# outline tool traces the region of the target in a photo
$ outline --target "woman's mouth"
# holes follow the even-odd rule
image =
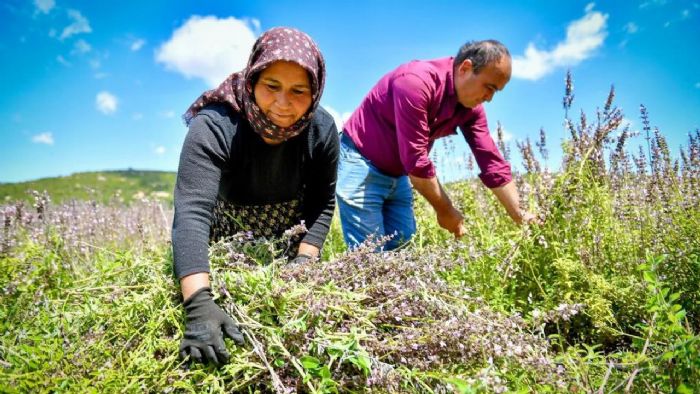
[[[286,120],[293,117],[293,115],[291,114],[282,114],[276,113],[271,111],[270,114],[274,116],[273,117]]]
[[[270,120],[274,123],[281,127],[287,127],[291,126],[294,122],[295,118],[293,114],[280,114],[275,112],[269,111],[267,115]]]

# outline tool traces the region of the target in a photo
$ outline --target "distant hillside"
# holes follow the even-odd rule
[[[77,173],[62,177],[46,178],[33,181],[14,183],[0,183],[0,203],[16,200],[34,201],[28,191],[33,190],[48,192],[53,202],[60,203],[73,199],[82,200],[93,200],[105,203],[112,201],[121,201],[128,204],[135,199],[147,197],[153,199],[157,199],[172,204],[176,172],[125,170],[123,171],[110,171]]]

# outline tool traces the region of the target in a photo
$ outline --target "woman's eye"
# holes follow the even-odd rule
[[[273,91],[277,91],[279,90],[279,86],[275,85],[268,84],[265,86],[269,89],[267,90]]]
[[[308,91],[304,90],[301,90],[297,89],[292,91],[295,95],[303,95]]]

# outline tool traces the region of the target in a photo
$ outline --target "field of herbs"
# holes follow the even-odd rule
[[[489,192],[474,179],[448,185],[453,200],[464,213],[469,235],[458,241],[439,228],[423,198],[415,198],[419,231],[410,245],[395,253],[371,253],[382,238],[351,252],[345,250],[336,218],[320,260],[290,267],[276,258],[272,241],[239,235],[210,247],[213,287],[218,303],[241,324],[247,342],[243,348],[227,342],[233,358],[226,366],[191,365],[177,358],[184,320],[178,284],[173,276],[169,235],[172,211],[169,205],[143,199],[128,205],[86,201],[52,203],[48,194],[33,192],[33,203],[8,202],[0,210],[0,393],[68,392],[86,393],[361,392],[395,393],[558,392],[603,393],[700,392],[700,131],[694,131],[678,155],[671,153],[662,132],[651,125],[645,108],[640,108],[643,128],[638,136],[621,127],[622,113],[613,103],[614,91],[595,113],[570,116],[573,94],[570,76],[564,99],[566,137],[561,168],[553,173],[541,164],[549,149],[544,131],[534,146],[529,140],[516,145],[524,161],[517,180],[525,207],[541,217],[543,224],[517,228]],[[499,138],[501,149],[508,154],[509,147]]]

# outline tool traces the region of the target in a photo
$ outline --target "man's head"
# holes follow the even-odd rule
[[[506,47],[498,41],[491,40],[468,42],[462,46],[454,60],[454,82],[458,100],[464,107],[473,108],[485,101],[490,102],[496,92],[502,90],[509,81],[511,76],[511,57]]]

